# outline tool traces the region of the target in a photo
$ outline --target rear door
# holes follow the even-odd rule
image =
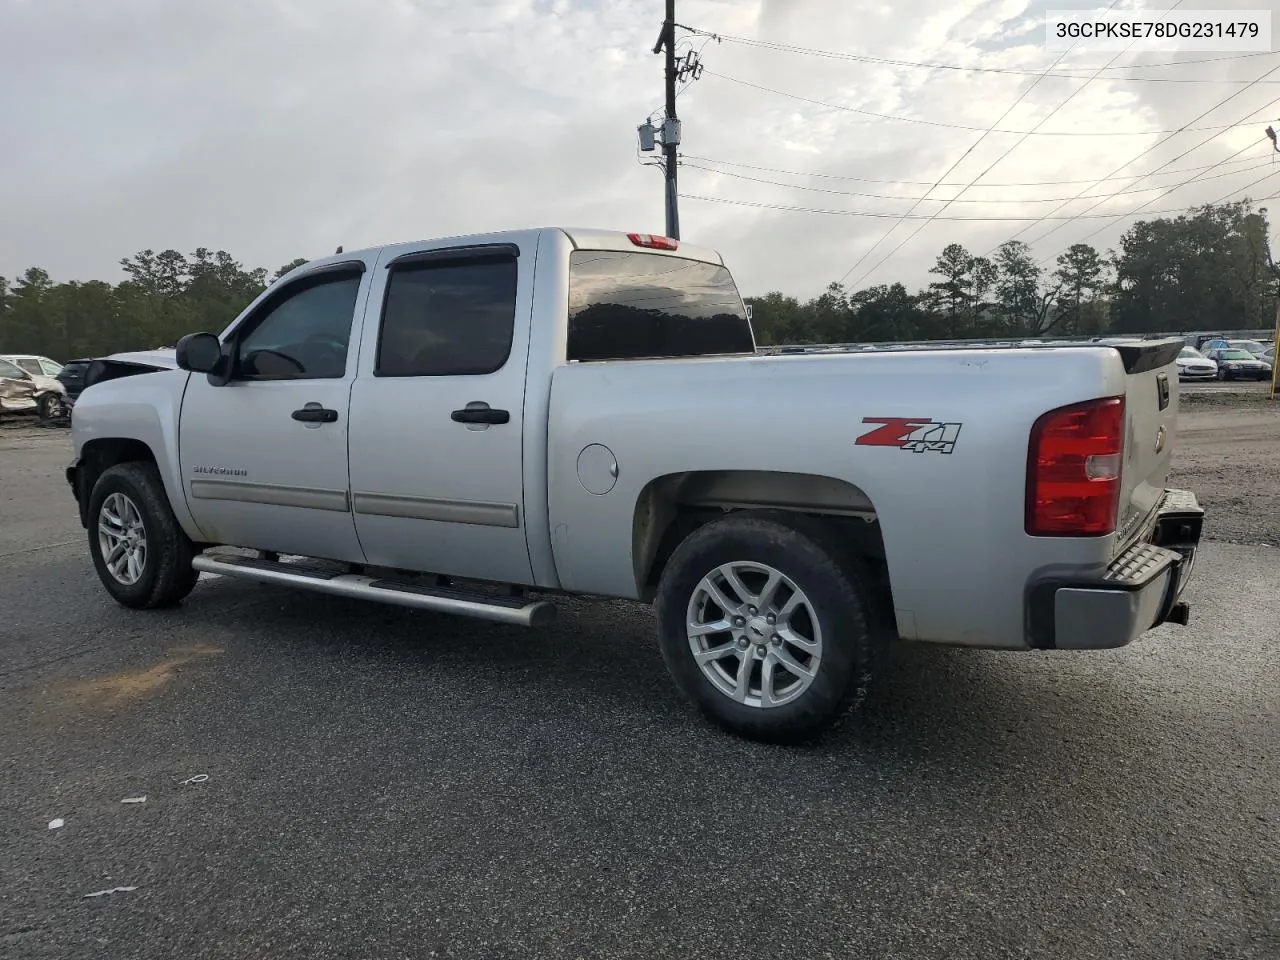
[[[451,247],[440,242],[398,246],[385,251],[375,272],[360,365],[351,400],[350,473],[356,528],[369,564],[511,583],[533,584],[526,534],[522,453],[525,397],[537,232],[508,235],[509,242]]]
[[[1143,521],[1159,503],[1166,488],[1171,462],[1179,386],[1176,359],[1185,343],[1181,340],[1164,340],[1114,345],[1126,369],[1126,434],[1117,521],[1117,549],[1122,549],[1140,533]]]

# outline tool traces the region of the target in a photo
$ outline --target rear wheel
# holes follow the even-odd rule
[[[176,605],[192,591],[199,575],[190,564],[197,550],[178,524],[169,505],[157,468],[149,462],[130,462],[107,468],[94,486],[89,505],[89,547],[94,566],[106,590],[120,603],[131,608],[155,608]]]
[[[661,647],[669,671],[682,692],[712,721],[735,734],[766,742],[791,743],[812,739],[836,724],[858,700],[869,680],[875,633],[870,579],[856,559],[846,555],[821,526],[802,517],[748,514],[728,517],[699,528],[676,549],[665,569],[656,595]]]

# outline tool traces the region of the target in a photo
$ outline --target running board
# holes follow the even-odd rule
[[[555,618],[557,608],[545,601],[528,601],[522,598],[497,596],[442,587],[423,586],[367,576],[327,571],[306,566],[268,561],[250,557],[202,554],[193,558],[192,567],[198,571],[305,589],[339,596],[530,627],[544,626]]]

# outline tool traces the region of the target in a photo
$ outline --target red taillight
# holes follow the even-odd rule
[[[640,247],[673,251],[677,250],[679,244],[676,240],[663,236],[634,233],[629,233],[628,237],[633,244]]]
[[[1036,420],[1031,433],[1028,468],[1025,530],[1031,536],[1099,536],[1114,533],[1120,492],[1124,440],[1125,406],[1122,396],[1073,405],[1048,412]]]

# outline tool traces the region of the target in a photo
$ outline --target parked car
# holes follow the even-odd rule
[[[1218,365],[1218,380],[1252,379],[1257,380],[1269,380],[1272,375],[1271,365],[1257,358],[1243,349],[1229,348],[1219,348],[1208,352],[1206,356]]]
[[[1203,335],[1195,336],[1195,343],[1193,344],[1197,350],[1206,353],[1213,349],[1229,347],[1228,340],[1221,334],[1213,334]]]
[[[347,597],[536,627],[554,615],[557,595],[623,598],[656,604],[658,644],[677,687],[710,718],[737,734],[775,741],[803,740],[833,724],[864,692],[879,645],[899,639],[979,648],[1080,650],[1123,647],[1162,622],[1187,623],[1183,595],[1201,535],[1203,512],[1192,492],[1167,488],[1179,394],[1170,388],[1181,338],[1150,341],[760,355],[734,279],[718,253],[663,237],[589,230],[538,229],[381,246],[317,259],[278,279],[223,332],[190,334],[176,346],[176,369],[126,370],[85,388],[72,421],[74,460],[66,474],[104,591],[129,608],[179,604],[204,571]]]
[[[16,364],[34,376],[49,377],[56,377],[62,368],[62,364],[50,358],[36,355],[24,355],[6,354],[0,356]]]
[[[1216,378],[1218,371],[1217,364],[1192,347],[1186,346],[1181,349],[1175,362],[1177,366],[1180,380],[1194,381],[1199,380],[1208,380]]]
[[[49,358],[32,355],[6,354],[0,355],[0,359],[16,366],[31,378],[34,388],[30,405],[22,409],[35,409],[43,420],[57,419],[63,415],[63,401],[66,389],[56,377],[62,366]]]
[[[35,385],[29,373],[7,360],[0,359],[0,413],[27,411],[35,409]]]
[[[85,376],[90,366],[93,362],[93,358],[80,358],[69,361],[62,368],[57,378],[63,385],[65,393],[64,400],[66,410],[69,412],[85,386]]]
[[[1255,340],[1228,340],[1226,346],[1229,348],[1242,350],[1256,357],[1265,351],[1266,345],[1259,341]]]

